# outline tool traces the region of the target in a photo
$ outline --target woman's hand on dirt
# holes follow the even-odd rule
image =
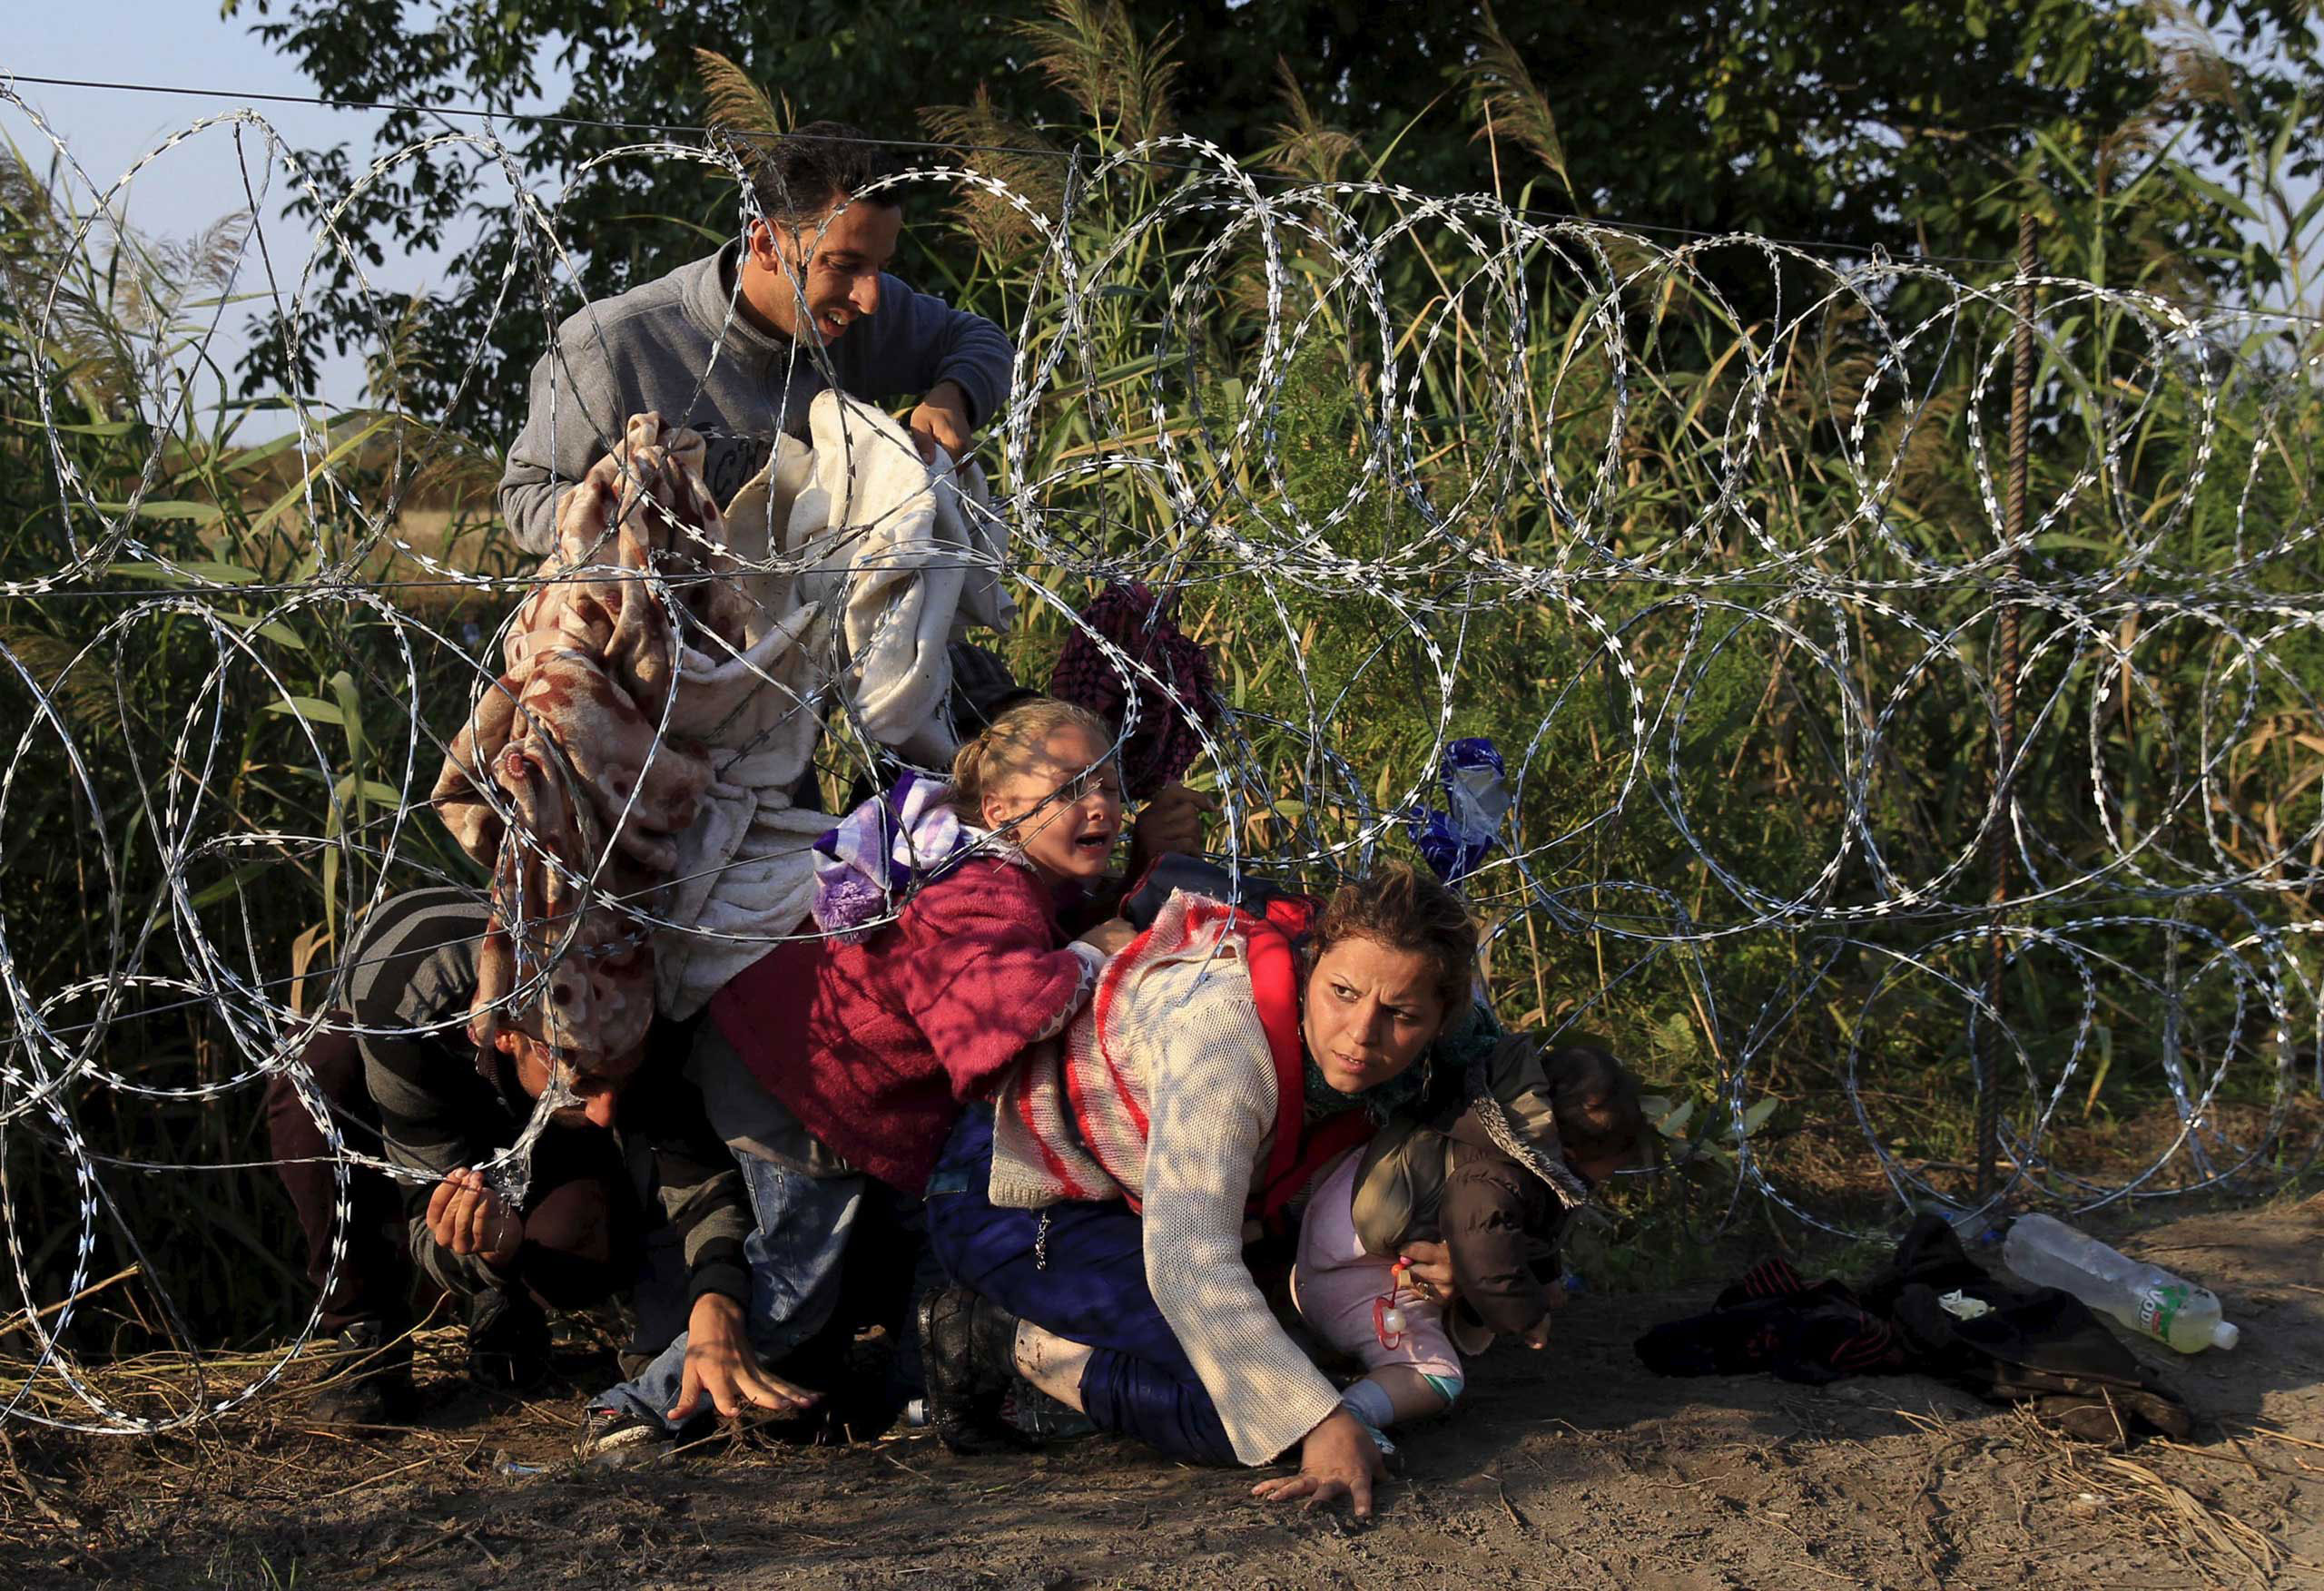
[[[722,1294],[707,1293],[696,1301],[690,1314],[679,1400],[666,1414],[671,1422],[682,1422],[700,1411],[705,1400],[723,1416],[736,1416],[749,1404],[779,1411],[799,1411],[810,1408],[819,1396],[763,1369],[749,1343],[740,1304]]]
[[[1080,942],[1087,943],[1108,957],[1118,954],[1137,938],[1138,929],[1125,918],[1115,918],[1100,922],[1078,937]]]
[[[1354,1417],[1342,1409],[1330,1415],[1302,1440],[1300,1474],[1260,1482],[1252,1488],[1252,1496],[1275,1503],[1305,1498],[1308,1508],[1345,1496],[1356,1518],[1370,1517],[1374,1483],[1385,1478],[1385,1462],[1369,1434]]]
[[[425,1218],[430,1234],[438,1246],[457,1255],[477,1255],[497,1268],[512,1262],[523,1242],[523,1220],[487,1185],[481,1171],[466,1168],[452,1171],[431,1194]]]
[[[1441,1307],[1449,1307],[1456,1296],[1454,1274],[1447,1245],[1441,1242],[1417,1241],[1405,1244],[1400,1252],[1402,1257],[1410,1262],[1405,1280],[1424,1292]]]

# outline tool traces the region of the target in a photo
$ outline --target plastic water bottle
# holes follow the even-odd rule
[[[2015,1218],[2005,1235],[2003,1256],[2007,1268],[2028,1282],[2062,1290],[2133,1331],[2190,1355],[2207,1348],[2233,1349],[2240,1330],[2221,1319],[2221,1306],[2214,1294],[2157,1267],[2136,1262],[2048,1215],[2028,1214]]]

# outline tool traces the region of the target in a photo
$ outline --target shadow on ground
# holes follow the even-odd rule
[[[142,1442],[14,1432],[14,1460],[0,1461],[0,1583],[28,1586],[494,1587],[967,1586],[1006,1588],[1399,1586],[1583,1586],[2308,1585],[2324,1580],[2324,1198],[2299,1204],[2186,1217],[2123,1241],[2124,1247],[2215,1286],[2246,1332],[2236,1353],[2150,1357],[2205,1419],[2195,1445],[2148,1444],[2125,1456],[2069,1442],[2032,1419],[1915,1377],[1867,1379],[1812,1390],[1762,1378],[1656,1379],[1637,1363],[1629,1344],[1647,1325],[1704,1307],[1713,1289],[1576,1301],[1548,1353],[1505,1350],[1481,1360],[1460,1418],[1413,1433],[1402,1473],[1371,1525],[1261,1507],[1246,1496],[1252,1476],[1179,1468],[1109,1440],[1068,1443],[1031,1457],[960,1459],[910,1434],[835,1449],[718,1442],[642,1469],[583,1472],[564,1458],[571,1405],[492,1409],[466,1396],[441,1404],[424,1429],[369,1438],[302,1427],[288,1396],[192,1434]]]

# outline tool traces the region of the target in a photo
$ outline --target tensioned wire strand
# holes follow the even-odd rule
[[[2324,823],[2267,830],[2230,757],[2261,712],[2316,724],[2317,702],[2298,661],[2324,630],[2309,568],[2324,522],[2297,483],[2319,397],[2206,340],[2227,329],[2307,324],[2043,277],[2043,339],[2067,382],[2119,394],[2084,341],[2053,342],[2062,315],[2116,314],[2156,348],[2208,351],[2135,369],[2145,387],[2178,382],[2178,447],[2157,465],[2150,400],[2092,402],[2029,514],[2025,545],[2006,542],[1987,423],[2012,324],[1995,284],[1962,282],[1916,257],[1838,267],[1777,240],[1632,230],[1374,182],[1300,185],[1302,216],[1269,212],[1285,181],[1177,138],[1125,155],[1204,177],[1135,220],[1212,229],[1159,294],[1179,342],[1253,237],[1266,309],[1240,398],[1204,397],[1200,443],[1173,433],[1166,377],[1091,397],[1113,267],[1062,217],[1030,220],[1038,243],[1012,398],[992,419],[1005,556],[931,555],[919,575],[993,575],[1041,621],[1073,627],[1082,587],[1157,569],[1167,595],[1232,598],[1243,637],[1279,631],[1285,680],[1201,727],[1198,771],[1218,792],[1226,860],[1316,881],[1364,869],[1446,791],[1437,773],[1447,742],[1512,692],[1479,634],[1520,604],[1562,619],[1566,644],[1503,748],[1516,814],[1467,888],[1504,948],[1546,928],[1543,1024],[1570,1030],[1649,977],[1675,978],[1716,1066],[1719,1119],[1741,1125],[1799,1044],[1829,1046],[1842,1085],[1815,1120],[1851,1122],[1897,1203],[1990,1214],[1901,1154],[1875,1088],[1889,1001],[1933,1002],[1999,1058],[2007,1199],[2089,1207],[2186,1189],[2272,1185],[2304,1164],[2290,1120],[2319,1057],[2310,895]],[[284,1046],[294,982],[255,933],[236,858],[339,857],[343,942],[377,889],[439,879],[411,839],[450,730],[492,690],[501,636],[487,626],[458,644],[411,594],[537,589],[452,567],[324,465],[308,484],[346,523],[326,578],[234,584],[142,541],[133,505],[99,507],[60,449],[55,497],[78,542],[9,600],[103,599],[72,669],[0,673],[34,708],[0,769],[0,840],[37,791],[82,807],[95,895],[151,855],[164,889],[122,902],[98,965],[64,982],[25,967],[26,924],[1,921],[0,1120],[32,1126],[77,1193],[74,1292],[111,1212],[96,1171],[140,1169],[84,1138],[78,1097],[212,1099],[284,1076],[323,1125],[330,1115]],[[1692,452],[1661,521],[1625,494],[1629,447],[1684,404],[1622,293],[1683,289],[1720,305],[1694,241],[1759,251],[1785,299],[1730,350],[1732,388],[1674,431]],[[401,782],[395,807],[358,822],[259,823],[220,799],[241,717],[283,709],[290,764],[331,789],[343,761],[327,726],[302,741],[300,690],[341,664],[377,703],[364,776]],[[2180,1135],[2144,1164],[2080,1167],[2054,1127],[2128,1010],[2199,1036],[2160,1059]],[[1917,779],[1968,754],[1996,696],[1985,637],[1995,604],[2018,604],[2030,632],[2016,680],[2026,756],[2085,791],[2070,823],[2024,799],[1916,814]],[[1591,290],[1566,343],[1473,342],[1445,315],[1391,309],[1383,276],[1423,224],[1462,241],[1462,279],[1509,328],[1534,323],[1525,251],[1550,245]],[[128,831],[107,806],[114,768],[74,724],[133,677],[142,625],[203,625],[215,660],[105,725],[160,788]],[[1305,494],[1281,411],[1295,358],[1317,349],[1348,367],[1354,414],[1344,495]],[[104,1032],[199,1007],[213,1021],[231,1074],[181,1090],[139,1088],[99,1054]],[[1998,831],[2022,883],[2004,954],[2049,977],[2057,1011],[2040,1032],[1984,1003],[1981,840]],[[1934,434],[1965,496],[1952,556],[1893,515],[1934,395],[1913,384],[1925,365],[1954,369],[1960,432]],[[1743,752],[1779,723],[1797,728],[1794,800],[1819,813],[1782,863],[1755,859],[1740,825],[1780,796],[1731,793]],[[1782,360],[1822,360],[1807,323],[1838,305],[1857,329],[1854,367],[1812,384],[1820,452],[1778,424]],[[879,755],[850,721],[837,648],[825,646],[798,711],[830,714],[827,772],[871,774]],[[1749,1198],[1838,1229],[1748,1134],[1738,1139],[1729,1216]],[[97,1431],[159,1429],[81,1377],[57,1341],[70,1310],[34,1329]],[[1038,464],[1047,400],[1081,399],[1094,457]],[[1726,948],[1783,941],[1797,970],[1772,992],[1738,986]],[[1384,702],[1426,742],[1380,769],[1354,750]],[[1423,410],[1423,372],[1458,351],[1473,398],[1453,417]],[[2264,1078],[2267,1120],[2230,1133],[2217,1110],[2229,1076]],[[2150,765],[2132,766],[2103,732],[2125,712],[2169,731]],[[1599,843],[1649,839],[1679,859],[1649,879],[1621,878]],[[1935,288],[1944,316],[1893,320],[1879,287],[1907,276]],[[710,576],[684,565],[589,576],[681,597]],[[2274,381],[2279,428],[2229,422],[2236,383]],[[1767,670],[1768,719],[1725,699],[1740,647]],[[2200,638],[2210,670],[2191,684],[2157,662],[2158,636]],[[1586,426],[1556,407],[1581,357],[1603,377]],[[1013,198],[998,179],[942,163],[897,175]],[[1144,530],[1079,496],[1123,486],[1147,495]],[[0,1233],[27,1288],[15,1189],[0,1179]],[[1801,466],[1830,476],[1817,518],[1791,512]],[[1949,752],[1917,719],[1932,699],[1968,726]],[[1295,299],[1283,251],[1295,241],[1328,268]],[[1145,661],[1099,643],[1123,684],[1166,685]],[[501,314],[547,308],[513,259]],[[118,563],[149,564],[175,584],[134,589],[103,578]],[[274,1383],[281,1363],[185,1417],[237,1406]],[[393,547],[422,577],[358,576],[362,561]],[[625,899],[636,934],[694,930]],[[660,143],[623,157],[724,162],[719,152]],[[442,134],[401,152],[458,142],[513,162],[492,135]],[[1368,231],[1354,207],[1376,198],[1411,212]],[[1659,268],[1634,276],[1601,254],[1618,240]],[[1448,423],[1472,445],[1449,466],[1430,450]],[[1619,522],[1644,512],[1657,545],[1625,546]],[[673,604],[671,643],[713,646]],[[337,1137],[331,1162],[351,1172],[380,1164]],[[1575,790],[1563,759],[1587,740],[1591,778]],[[548,258],[556,216],[525,195]],[[267,290],[294,318],[305,302],[273,275]],[[2045,566],[2041,547],[2107,536]],[[313,196],[331,224],[355,192]]]

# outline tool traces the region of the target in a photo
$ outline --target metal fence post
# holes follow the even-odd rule
[[[2004,535],[2011,547],[2003,580],[1997,585],[1994,811],[1985,838],[1990,881],[1986,1012],[1977,1027],[1976,1195],[1981,1203],[1994,1194],[1998,1154],[2000,1075],[1999,1055],[2006,948],[2003,928],[2010,885],[2011,810],[2019,656],[2019,615],[2015,599],[2022,571],[2021,542],[2026,525],[2030,440],[2030,412],[2034,356],[2034,219],[2029,211],[2020,217],[2009,434],[2009,460]]]

